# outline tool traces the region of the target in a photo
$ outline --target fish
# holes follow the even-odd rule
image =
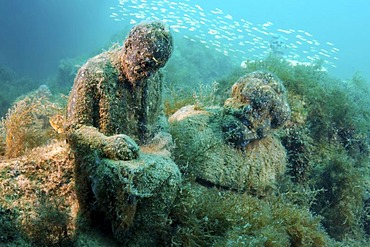
[[[58,114],[49,118],[49,122],[52,128],[59,134],[64,133],[64,122],[65,124],[64,116],[59,114]]]
[[[208,33],[212,35],[218,34],[218,31],[216,30],[209,30]]]
[[[279,32],[281,32],[287,34],[293,33],[289,30],[287,30],[281,29],[280,28],[276,30]]]
[[[261,24],[256,24],[246,18],[237,19],[231,14],[217,7],[207,10],[198,2],[196,3],[191,0],[185,0],[180,2],[167,0],[119,0],[116,5],[110,7],[111,12],[109,16],[114,21],[126,22],[131,25],[135,25],[142,21],[161,20],[169,26],[172,31],[193,42],[197,42],[203,45],[208,49],[212,49],[225,55],[234,57],[242,61],[247,60],[255,60],[267,55],[272,52],[271,43],[276,35],[280,35],[279,41],[285,48],[283,55],[284,59],[294,59],[299,58],[303,60],[299,62],[312,62],[317,59],[323,60],[325,64],[334,65],[335,62],[339,60],[339,50],[334,43],[329,41],[321,42],[315,38],[314,34],[306,30],[281,27],[276,23],[270,21],[266,21]]]
[[[196,8],[198,8],[198,10],[203,11],[203,7],[202,9],[199,5],[195,5]]]

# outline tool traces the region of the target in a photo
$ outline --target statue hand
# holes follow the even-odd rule
[[[108,137],[107,137],[103,150],[104,153],[107,158],[117,160],[130,160],[134,159],[138,157],[139,146],[137,145],[135,141],[128,136],[123,134],[118,134],[120,135],[116,135]]]

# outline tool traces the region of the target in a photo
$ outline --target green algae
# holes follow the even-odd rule
[[[369,186],[369,109],[369,94],[368,83],[358,74],[344,82],[330,76],[325,72],[319,70],[319,64],[312,66],[293,66],[272,56],[263,61],[249,62],[247,69],[238,69],[230,76],[219,81],[217,90],[203,91],[197,99],[201,108],[215,104],[216,100],[210,101],[208,93],[212,92],[221,103],[229,96],[229,88],[240,76],[252,71],[264,69],[275,73],[283,82],[288,91],[288,99],[292,112],[292,119],[279,131],[279,137],[288,152],[288,171],[280,181],[276,189],[262,196],[202,186],[185,173],[186,181],[182,184],[180,192],[170,213],[169,224],[159,226],[160,244],[170,246],[344,246],[365,246],[368,242],[370,233]],[[172,105],[171,111],[175,111],[177,101],[196,102],[192,90],[179,94],[175,100],[170,98]],[[15,225],[5,225],[12,233],[3,241],[13,242],[11,238],[16,238]],[[1,179],[9,176],[9,172],[1,172]],[[3,198],[11,198],[15,195],[7,195],[1,190]],[[73,179],[69,173],[69,179]]]
[[[332,77],[322,69],[320,62],[309,66],[299,65],[293,66],[284,60],[271,56],[264,61],[248,61],[246,69],[236,69],[232,75],[218,81],[217,97],[222,103],[230,94],[229,88],[244,74],[258,70],[267,70],[276,74],[283,82],[288,92],[288,101],[292,111],[291,119],[279,132],[279,137],[286,149],[288,157],[288,169],[286,175],[280,182],[278,190],[286,196],[283,203],[275,198],[278,207],[272,207],[270,212],[278,218],[284,220],[283,210],[296,220],[311,216],[318,225],[315,231],[311,228],[302,235],[296,231],[296,236],[286,234],[287,230],[281,225],[267,224],[261,227],[265,232],[252,237],[239,231],[242,225],[233,225],[227,220],[220,222],[220,217],[224,217],[225,209],[220,206],[218,201],[208,198],[209,194],[201,196],[206,202],[200,202],[193,198],[176,209],[177,224],[181,225],[178,241],[190,246],[202,245],[206,243],[234,246],[260,245],[281,246],[331,246],[358,246],[368,241],[370,220],[368,196],[370,188],[368,181],[370,177],[369,165],[369,132],[370,128],[369,117],[370,94],[367,81],[357,74],[348,80],[343,81]],[[195,209],[195,205],[213,205],[208,207]],[[185,214],[200,214],[201,216],[191,216],[184,218]],[[263,225],[264,218],[256,218],[259,223]],[[269,232],[279,240],[269,238]],[[203,219],[207,219],[213,224],[208,225]],[[250,198],[247,204],[253,205]],[[214,215],[211,221],[209,215]],[[188,202],[189,208],[184,207]],[[237,195],[241,198],[245,195]],[[296,227],[302,229],[301,225]]]
[[[241,194],[229,191],[221,191],[215,188],[210,189],[193,182],[187,182],[183,187],[177,202],[171,215],[174,223],[175,230],[175,234],[172,240],[175,246],[181,245],[186,246],[204,246],[208,245],[221,246],[326,246],[332,242],[328,236],[320,225],[320,218],[312,216],[306,208],[300,208],[293,204],[287,202],[283,196],[259,198],[246,194]]]

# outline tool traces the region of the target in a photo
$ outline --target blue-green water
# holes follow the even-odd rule
[[[168,25],[173,26],[180,24],[183,28],[171,28],[175,31],[179,31],[181,35],[189,36],[197,42],[207,42],[211,40],[220,42],[221,48],[217,47],[217,43],[207,44],[213,48],[228,51],[228,55],[237,55],[242,60],[263,57],[269,50],[269,44],[272,34],[279,34],[286,38],[286,54],[297,55],[294,60],[307,60],[307,56],[314,58],[318,53],[318,57],[329,61],[328,68],[331,73],[341,78],[348,78],[359,70],[365,77],[370,78],[370,63],[366,56],[370,51],[370,37],[366,26],[369,21],[368,13],[370,2],[365,0],[353,1],[346,0],[332,1],[296,1],[292,0],[274,1],[270,0],[254,1],[243,1],[231,0],[226,2],[221,0],[209,1],[139,1],[124,1],[112,0],[105,1],[93,0],[74,0],[56,1],[36,0],[32,1],[12,0],[0,0],[0,24],[2,29],[0,37],[0,64],[8,66],[17,72],[37,79],[53,76],[56,72],[60,60],[89,54],[100,50],[109,44],[112,36],[135,21],[154,18],[172,20]],[[219,34],[211,32],[217,27],[222,29],[228,31],[225,35],[237,39],[232,41],[224,38],[214,38]],[[192,22],[187,22],[186,17],[197,22],[204,18],[204,23],[197,23],[197,30],[189,31]],[[174,11],[176,15],[170,16],[169,11]],[[116,18],[109,17],[113,13],[117,14]],[[303,40],[297,39],[297,35],[302,35]],[[293,48],[288,44],[295,44],[298,48]],[[333,47],[339,51],[330,52]],[[248,37],[248,30],[253,32]],[[214,11],[221,10],[220,15]],[[236,21],[240,26],[235,26]],[[239,45],[241,41],[245,45]],[[158,6],[157,10],[152,8]],[[251,24],[245,26],[246,22]],[[195,38],[190,35],[199,36]]]
[[[74,195],[73,162],[59,161],[59,155],[39,155],[45,152],[33,151],[38,158],[43,157],[46,170],[33,168],[43,166],[32,160],[23,165],[21,160],[10,163],[7,158],[25,153],[28,159],[34,159],[27,152],[43,145],[52,153],[61,152],[57,140],[65,141],[63,116],[67,99],[77,71],[86,60],[107,49],[115,42],[122,43],[131,27],[144,20],[161,20],[168,26],[174,36],[174,51],[164,70],[163,111],[170,120],[170,131],[176,145],[170,154],[182,173],[182,182],[177,196],[171,207],[166,223],[155,222],[152,234],[157,235],[165,243],[157,246],[232,246],[367,246],[370,234],[370,197],[369,174],[370,106],[369,34],[366,29],[370,4],[366,1],[322,1],[264,0],[256,1],[216,0],[212,1],[126,0],[0,0],[0,117],[6,117],[0,121],[0,244],[21,242],[23,237],[39,246],[80,246],[78,242],[91,237],[78,234],[80,225],[69,213],[75,210]],[[111,102],[103,100],[100,94],[89,95],[100,109],[111,109],[108,105],[117,103],[121,93],[112,94],[109,84],[116,75],[110,64],[102,67],[107,79],[95,84],[102,71],[94,58],[84,68],[90,75],[80,72],[76,92],[81,89],[78,99],[81,105],[92,101],[84,95],[106,87]],[[252,76],[250,91],[238,92],[248,73],[265,70],[275,74]],[[247,180],[239,180],[236,168],[241,164],[256,169],[256,176],[249,174]],[[40,218],[18,215],[30,201],[35,203],[30,211],[38,213]],[[274,180],[261,190],[252,185],[267,175]],[[136,215],[136,195],[127,199],[129,210],[127,215]],[[58,192],[50,191],[50,205],[43,203],[43,191],[49,191],[49,181]],[[215,175],[202,176],[208,165],[214,161]],[[287,162],[282,162],[280,178],[275,180],[275,171],[286,155]],[[145,97],[148,91],[140,91],[140,83],[126,89],[135,89]],[[60,197],[67,210],[60,210],[58,201],[51,197]],[[260,159],[265,162],[244,163],[244,158]],[[276,76],[276,87],[263,84]],[[25,236],[19,236],[19,226],[26,226]],[[265,130],[273,126],[272,136],[265,137]],[[186,115],[182,120],[176,120],[172,113]],[[72,225],[71,231],[52,226]],[[224,177],[232,181],[231,185],[224,186]],[[85,242],[85,246],[114,246],[101,244],[92,245]],[[275,119],[284,119],[285,125],[277,128],[281,121]],[[136,227],[125,221],[130,229],[136,231]],[[145,241],[150,238],[140,234],[140,240]],[[176,121],[183,121],[188,125],[176,125]],[[99,158],[100,151],[94,152],[94,159]],[[91,233],[92,242],[99,238]],[[242,104],[232,98],[243,98]],[[71,191],[65,193],[67,182]],[[71,98],[70,105],[74,105],[75,97]],[[141,104],[153,103],[142,99]],[[104,163],[97,159],[94,165]],[[188,108],[195,112],[187,115]],[[153,181],[142,183],[151,186]],[[137,109],[133,103],[129,109]],[[300,64],[313,66],[291,66]],[[234,92],[230,98],[230,88]],[[244,170],[239,173],[244,178]]]

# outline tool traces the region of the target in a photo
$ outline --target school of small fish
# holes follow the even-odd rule
[[[336,67],[335,63],[338,58],[339,49],[335,47],[333,43],[329,42],[318,42],[310,32],[302,30],[275,28],[273,23],[268,21],[262,24],[255,24],[245,19],[234,19],[232,15],[223,12],[223,10],[216,8],[210,11],[206,11],[200,5],[191,3],[191,0],[186,0],[179,2],[164,0],[118,0],[118,5],[110,8],[112,12],[110,16],[114,21],[121,21],[128,22],[133,25],[145,20],[160,20],[166,23],[173,31],[181,34],[190,41],[203,43],[206,48],[213,49],[227,56],[233,56],[241,61],[246,60],[258,60],[262,59],[272,52],[276,52],[289,61],[298,61],[304,63],[321,60],[324,67]]]

